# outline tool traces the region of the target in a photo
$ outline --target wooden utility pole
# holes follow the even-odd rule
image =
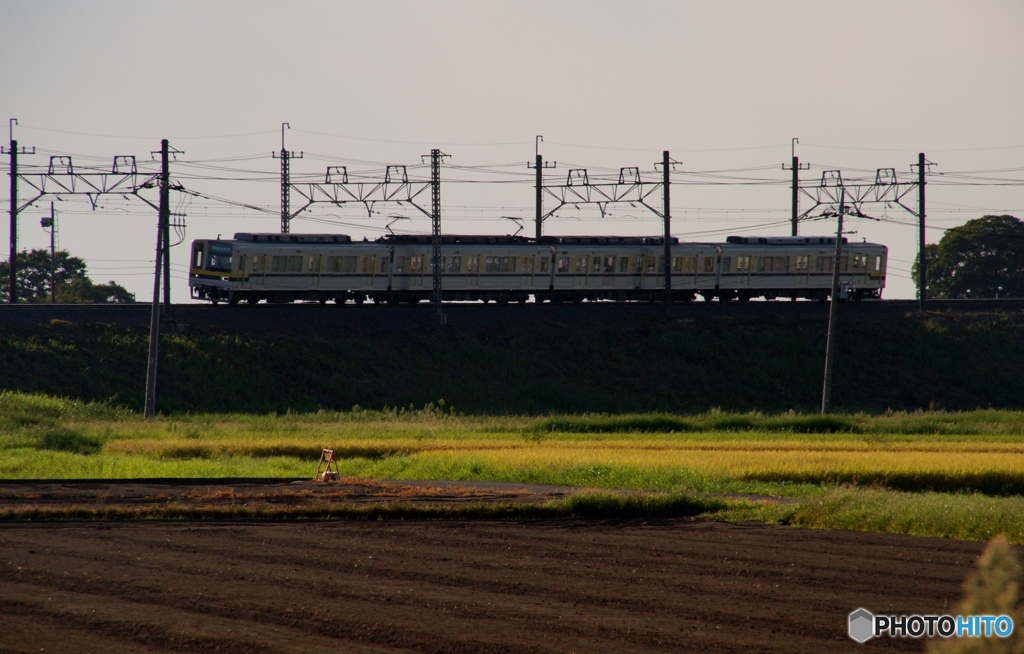
[[[169,146],[167,138],[161,141],[161,160],[162,164],[160,180],[159,213],[157,236],[153,293],[149,343],[149,351],[146,382],[144,419],[154,418],[156,411],[156,391],[160,311],[160,286],[164,239],[169,218]]]
[[[837,318],[840,290],[840,262],[842,247],[843,217],[845,212],[845,187],[841,188],[838,220],[832,270],[832,285],[827,340],[821,410],[822,415],[831,411],[831,394],[832,390]]]

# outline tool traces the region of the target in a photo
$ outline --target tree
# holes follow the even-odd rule
[[[71,303],[92,303],[135,302],[135,296],[112,280],[105,285],[96,285],[88,276],[85,262],[80,258],[71,256],[67,251],[56,251],[54,259],[56,302]],[[41,303],[50,301],[51,259],[49,249],[38,249],[17,253],[17,297],[19,302]],[[0,302],[9,302],[9,262],[0,262]]]
[[[938,244],[926,245],[928,297],[943,299],[1024,297],[1024,222],[1010,215],[993,216],[987,215],[947,231]],[[919,255],[913,264],[912,273],[915,284],[919,284],[918,273]]]

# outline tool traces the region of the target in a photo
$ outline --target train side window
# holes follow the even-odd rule
[[[604,257],[602,272],[606,274],[611,274],[615,272],[615,256]]]
[[[200,243],[196,243],[193,247],[193,261],[192,268],[202,269],[203,249],[203,245]]]
[[[375,268],[375,256],[362,256],[361,259],[361,272],[365,274],[372,274]]]
[[[672,258],[672,272],[675,273],[682,272],[684,268],[684,257],[678,256]]]
[[[773,272],[773,257],[769,256],[756,257],[757,261],[757,272]]]
[[[795,256],[795,270],[798,272],[806,272],[808,269],[808,256]]]
[[[379,273],[386,273],[388,269],[389,261],[389,257],[385,256],[381,256],[380,267]]]
[[[722,257],[721,268],[721,273],[729,273],[731,264],[731,257]]]
[[[295,272],[302,273],[302,261],[303,257],[299,255],[294,256],[287,256],[287,272]]]
[[[271,272],[277,273],[281,272],[285,272],[286,268],[286,257],[276,255],[272,256],[271,263]]]
[[[737,264],[736,268],[737,272],[750,272],[750,256],[738,256],[737,259]]]
[[[587,265],[585,256],[582,256],[569,259],[572,263],[572,268],[575,273],[585,273]]]
[[[542,256],[539,261],[539,272],[542,273],[548,272],[548,264],[549,260],[547,256]]]
[[[420,273],[422,270],[423,260],[422,255],[414,255],[409,258],[409,272],[413,274]]]
[[[405,273],[405,256],[400,255],[396,257],[395,264],[395,272],[400,273]]]
[[[839,260],[839,268],[840,272],[847,272],[849,267],[849,256],[841,256]]]
[[[533,274],[534,270],[534,265],[535,261],[533,257],[522,256],[521,259],[521,269],[524,274]]]
[[[238,261],[238,269],[242,274],[246,272],[247,255],[240,255]]]
[[[455,256],[447,258],[447,263],[445,267],[445,272],[452,273],[461,273],[461,256]]]
[[[517,257],[513,256],[502,256],[501,259],[501,272],[508,273],[512,273],[516,272]]]
[[[597,273],[600,272],[601,267],[602,257],[596,255],[591,257],[591,272]]]
[[[829,256],[819,256],[815,258],[815,268],[816,272],[825,272],[827,273],[832,272],[833,262],[833,257]]]
[[[620,273],[624,273],[628,272],[629,268],[629,257],[620,257],[619,270]]]
[[[342,259],[342,271],[348,273],[355,273],[357,270],[357,256],[343,256]]]
[[[488,256],[485,260],[484,272],[489,273],[496,273],[501,271],[500,263],[500,258],[496,257]]]
[[[656,271],[657,263],[656,257],[652,256],[646,256],[645,259],[645,267],[647,273],[653,273]]]
[[[786,256],[786,257],[779,256],[774,258],[774,270],[777,272],[789,272],[790,257]]]
[[[477,256],[467,257],[467,262],[466,268],[468,273],[476,274],[479,270],[479,259]]]
[[[714,257],[704,257],[703,266],[703,272],[710,273],[714,272]]]
[[[557,260],[557,267],[556,269],[558,273],[565,273],[569,272],[571,259],[567,257],[562,257]]]
[[[336,273],[341,271],[340,257],[334,256],[329,256],[327,260],[327,264],[326,268],[327,272]]]

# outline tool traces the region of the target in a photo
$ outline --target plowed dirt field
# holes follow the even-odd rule
[[[5,652],[449,652],[860,652],[879,649],[922,651],[922,641],[881,639],[861,646],[846,638],[846,615],[858,606],[885,612],[933,612],[951,608],[981,548],[980,544],[876,534],[816,531],[682,519],[642,523],[571,520],[530,522],[400,520],[250,523],[170,522],[0,523],[0,651]]]

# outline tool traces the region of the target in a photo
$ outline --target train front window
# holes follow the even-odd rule
[[[193,247],[193,260],[192,267],[198,269],[202,269],[203,251],[203,244],[196,242]]]
[[[221,272],[231,272],[232,268],[232,250],[231,246],[218,243],[210,243],[208,247],[208,259],[206,269]]]

